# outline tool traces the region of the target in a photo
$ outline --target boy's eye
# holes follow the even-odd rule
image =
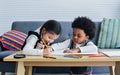
[[[74,38],[76,35],[78,38],[83,37],[81,35],[73,34]]]
[[[79,38],[83,36],[78,35],[77,37]]]

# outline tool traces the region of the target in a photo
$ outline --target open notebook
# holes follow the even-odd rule
[[[100,49],[100,51],[104,53],[106,55],[110,57],[120,57],[120,49]]]
[[[76,54],[76,55],[79,54],[99,54],[97,53],[89,53],[91,52],[87,53],[62,53],[65,52],[63,51],[67,49],[62,49],[64,50],[57,50],[51,53],[51,55],[56,55],[54,56],[59,55],[63,55]]]

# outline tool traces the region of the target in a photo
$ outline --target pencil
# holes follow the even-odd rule
[[[47,49],[48,47],[48,46],[44,40],[42,38],[42,41],[44,44]]]
[[[57,59],[55,58],[57,57],[46,56],[42,56],[45,58]]]

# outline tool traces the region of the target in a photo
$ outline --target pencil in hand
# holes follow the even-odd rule
[[[48,46],[44,40],[42,38],[42,41],[46,48],[48,48]]]

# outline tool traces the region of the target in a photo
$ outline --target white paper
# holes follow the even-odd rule
[[[101,49],[100,51],[107,55],[107,56],[112,57],[120,57],[120,49]]]
[[[56,50],[50,54],[52,55],[56,55],[54,56],[59,55],[63,55],[76,54],[99,54],[97,53],[89,53],[91,52],[87,53],[62,53],[65,52],[63,51],[68,49],[66,49],[64,49],[62,50]]]

